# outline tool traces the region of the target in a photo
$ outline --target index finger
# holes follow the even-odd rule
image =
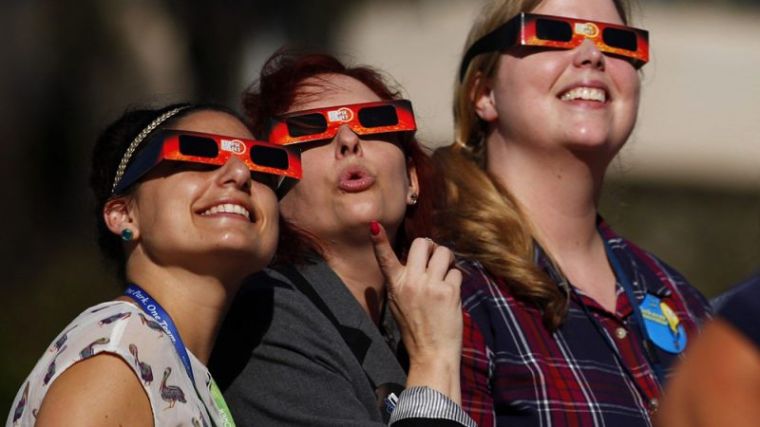
[[[372,242],[375,255],[381,270],[388,281],[391,285],[401,272],[403,268],[403,266],[398,259],[389,241],[384,228],[377,220],[370,223],[370,238]]]

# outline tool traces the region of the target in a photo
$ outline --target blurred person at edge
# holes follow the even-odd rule
[[[282,51],[266,62],[257,83],[244,94],[244,106],[255,133],[275,143],[291,144],[301,151],[304,169],[303,179],[280,201],[281,215],[291,226],[283,232],[273,268],[256,277],[253,286],[243,287],[224,325],[211,364],[238,422],[247,425],[317,426],[438,425],[474,425],[460,406],[459,364],[462,328],[460,295],[461,273],[450,266],[454,258],[450,250],[420,236],[429,236],[430,215],[429,159],[417,143],[411,104],[388,86],[378,72],[364,66],[348,67],[332,56]]]
[[[93,149],[90,183],[96,202],[95,210],[99,244],[104,255],[113,261],[125,290],[122,296],[89,308],[72,321],[50,345],[20,389],[7,420],[7,426],[113,425],[234,425],[221,394],[205,366],[217,332],[230,303],[244,277],[265,267],[275,254],[279,227],[275,185],[279,177],[271,172],[291,172],[292,179],[301,174],[297,155],[291,153],[287,168],[276,169],[226,152],[220,140],[244,149],[246,143],[259,145],[256,149],[289,157],[282,147],[251,141],[252,135],[238,115],[225,107],[209,105],[176,104],[157,109],[138,109],[126,112],[102,133]],[[186,156],[186,152],[206,151],[205,158]]]
[[[597,205],[606,168],[628,138],[636,121],[640,88],[639,68],[649,57],[645,31],[628,27],[629,5],[624,0],[501,0],[488,3],[470,31],[455,91],[455,144],[438,149],[432,157],[446,179],[435,219],[439,241],[450,241],[461,260],[464,321],[462,372],[462,405],[480,426],[648,426],[658,406],[662,386],[671,366],[696,333],[709,308],[703,296],[670,266],[617,235],[598,214]]]
[[[656,425],[666,427],[731,427],[756,426],[760,417],[760,323],[757,316],[760,311],[760,273],[756,275],[729,291],[717,310],[716,317],[706,325],[703,332],[688,350],[685,358],[677,366],[673,376],[666,389],[661,411],[656,415]]]

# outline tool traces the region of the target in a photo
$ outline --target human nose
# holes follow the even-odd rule
[[[602,70],[604,70],[605,64],[605,55],[601,52],[593,41],[589,39],[585,39],[579,46],[575,48],[573,62],[576,67],[590,67]]]
[[[221,168],[218,169],[217,182],[222,186],[232,185],[242,190],[246,191],[250,188],[252,179],[250,171],[243,161],[233,155]]]
[[[357,134],[346,125],[344,125],[339,128],[335,138],[336,157],[339,158],[345,157],[351,155],[361,155],[362,153],[361,140]]]

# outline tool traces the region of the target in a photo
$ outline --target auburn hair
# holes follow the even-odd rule
[[[376,69],[364,65],[352,66],[346,65],[334,56],[322,53],[303,52],[292,50],[280,50],[271,56],[262,67],[259,77],[243,94],[242,102],[244,113],[255,136],[266,139],[272,119],[287,112],[296,100],[305,96],[320,97],[320,88],[319,77],[334,74],[343,75],[361,82],[383,100],[396,100],[402,98],[400,90],[387,82],[387,78]],[[422,148],[414,133],[402,133],[399,138],[400,145],[405,154],[408,164],[415,167],[420,188],[416,205],[408,206],[403,225],[394,243],[397,250],[401,253],[406,249],[414,238],[432,235],[432,225],[429,219],[432,215],[433,199],[430,193],[433,169],[431,160]],[[276,258],[276,262],[304,262],[312,251],[324,256],[324,249],[316,236],[282,219],[280,239]]]

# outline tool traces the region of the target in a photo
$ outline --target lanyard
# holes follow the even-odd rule
[[[619,282],[623,288],[632,307],[642,342],[643,351],[661,387],[664,387],[665,381],[664,372],[648,334],[645,329],[643,316],[639,305],[633,291],[633,285],[607,240],[602,236],[607,256],[610,263]]]
[[[144,290],[136,284],[130,283],[125,291],[125,295],[131,298],[140,305],[143,310],[152,317],[168,336],[172,342],[179,357],[182,362],[189,377],[198,394],[188,352],[174,323],[169,315],[158,302],[154,299]],[[229,409],[226,404],[218,387],[213,379],[210,379],[210,389],[212,398],[221,413],[225,426],[235,426]],[[213,422],[213,418],[209,417]]]
[[[134,283],[130,283],[124,293],[137,302],[144,311],[152,317],[165,332],[172,342],[179,357],[183,364],[188,375],[195,385],[194,375],[192,369],[188,352],[173,321],[160,304],[145,291]]]

